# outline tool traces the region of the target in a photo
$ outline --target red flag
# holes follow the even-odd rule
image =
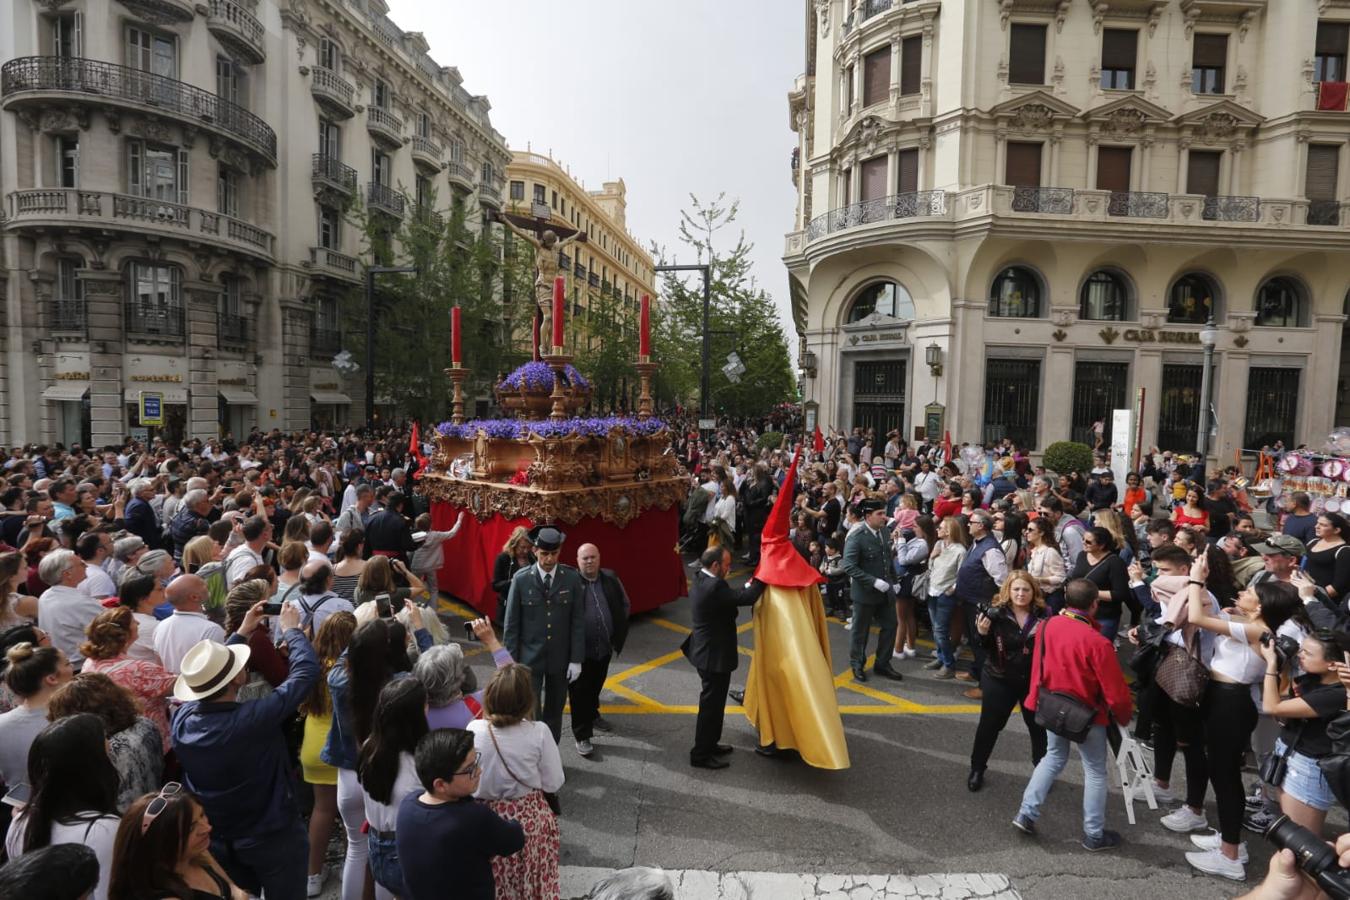
[[[817,454],[822,454],[825,449],[824,439],[818,424],[816,426],[814,432],[813,451]]]
[[[950,463],[952,460],[952,445],[950,435],[950,431],[945,431],[944,434],[943,445],[944,463]]]
[[[421,450],[419,435],[419,423],[414,420],[410,438],[409,452],[416,460],[418,465],[414,476],[414,480],[418,479],[424,474],[427,464],[427,460]]]

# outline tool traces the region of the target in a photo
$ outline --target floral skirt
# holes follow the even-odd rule
[[[514,819],[522,825],[525,835],[525,846],[512,856],[492,858],[496,900],[557,900],[560,895],[559,869],[560,837],[557,820],[540,791],[536,790],[520,798],[488,801],[488,806],[503,819]]]

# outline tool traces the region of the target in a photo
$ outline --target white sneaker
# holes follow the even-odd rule
[[[853,620],[851,616],[845,620],[844,625],[845,629],[851,630]]]
[[[904,648],[903,654],[905,658],[916,658],[917,652],[915,648],[911,646],[908,646]]]
[[[1154,782],[1152,788],[1155,799],[1160,803],[1170,803],[1175,802],[1176,797],[1170,787],[1163,787]]]
[[[1245,881],[1245,865],[1241,862],[1230,859],[1217,850],[1205,850],[1186,853],[1185,858],[1192,867],[1202,872],[1226,878],[1235,881]]]
[[[930,658],[934,659],[938,658],[938,652],[935,648],[934,650],[930,651],[928,655]]]
[[[1188,807],[1183,805],[1173,812],[1160,818],[1161,824],[1169,830],[1178,833],[1186,833],[1209,829],[1208,821],[1203,814],[1197,814]]]
[[[307,897],[312,898],[320,896],[322,892],[323,886],[327,873],[327,867],[326,865],[316,874],[309,875],[307,879]]]
[[[1200,849],[1221,852],[1221,837],[1219,832],[1212,832],[1205,834],[1191,834],[1190,838],[1193,844]],[[1239,843],[1238,862],[1245,866],[1248,862],[1249,858],[1247,845],[1245,841]]]

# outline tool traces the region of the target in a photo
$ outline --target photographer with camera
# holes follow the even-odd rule
[[[1010,574],[991,604],[980,607],[976,620],[976,629],[986,654],[986,662],[981,680],[981,711],[971,755],[971,764],[967,784],[970,791],[978,791],[983,785],[985,770],[999,735],[1007,723],[1012,711],[1026,696],[1030,688],[1031,663],[1035,633],[1048,614],[1045,599],[1034,577],[1020,569]],[[1033,768],[1045,754],[1047,742],[1045,729],[1036,724],[1034,713],[1023,706],[1022,716],[1031,738]]]

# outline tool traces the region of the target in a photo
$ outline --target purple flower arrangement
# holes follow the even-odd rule
[[[519,367],[512,372],[497,386],[497,390],[521,391],[553,391],[554,373],[549,365],[541,361],[531,361]],[[569,364],[563,368],[572,387],[584,391],[590,391],[590,383],[573,365]]]
[[[612,417],[577,417],[557,421],[549,420],[485,419],[468,421],[458,426],[447,422],[437,425],[437,432],[444,436],[462,439],[473,439],[481,429],[491,439],[523,439],[532,434],[542,438],[557,438],[575,435],[586,437],[604,437],[616,430],[630,437],[655,435],[667,427],[664,421],[656,418]]]

